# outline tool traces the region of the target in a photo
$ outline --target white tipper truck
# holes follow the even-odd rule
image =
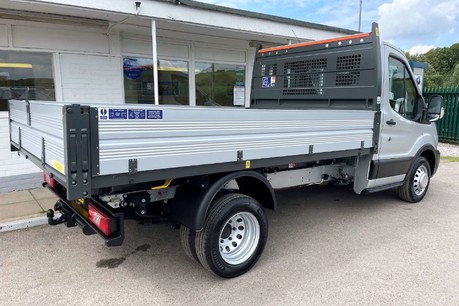
[[[431,177],[437,170],[439,162],[438,139],[435,121],[443,116],[443,97],[433,96],[427,104],[414,80],[406,58],[401,50],[385,43],[380,43],[378,28],[375,23],[371,32],[328,40],[303,43],[258,50],[254,64],[250,108],[149,105],[100,105],[31,101],[9,101],[11,147],[43,169],[45,185],[60,197],[53,210],[48,211],[49,225],[64,223],[69,227],[79,225],[85,234],[99,234],[108,246],[120,246],[124,239],[124,219],[148,219],[152,222],[169,222],[180,228],[181,243],[186,254],[209,271],[226,278],[236,277],[250,270],[263,252],[268,236],[268,224],[264,210],[276,210],[275,190],[331,182],[348,183],[359,194],[397,188],[401,200],[418,203],[426,195]]]

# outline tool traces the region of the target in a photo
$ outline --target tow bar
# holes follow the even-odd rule
[[[66,220],[66,214],[63,210],[62,212],[62,205],[60,202],[60,200],[59,200],[55,203],[54,208],[54,210],[52,209],[47,210],[47,214],[48,222],[49,225],[56,225],[64,223]],[[54,217],[55,214],[54,211],[61,211],[61,216],[56,219]]]
[[[85,235],[91,235],[97,233],[86,223],[65,203],[61,200],[58,200],[54,206],[54,210],[50,208],[47,212],[48,224],[51,225],[57,225],[65,223],[67,227],[73,227],[77,225],[80,227]],[[57,218],[55,218],[55,211],[59,211],[61,215]]]
[[[52,226],[64,223],[68,227],[73,227],[77,225],[81,228],[83,233],[87,235],[99,234],[105,241],[106,246],[117,246],[121,245],[124,239],[124,215],[120,213],[113,214],[109,211],[101,206],[93,202],[91,203],[90,207],[96,207],[99,213],[103,212],[104,216],[110,220],[110,223],[114,231],[107,235],[105,233],[89,220],[89,213],[88,209],[77,204],[73,201],[67,202],[61,199],[56,202],[53,209],[49,209],[47,212],[48,224]],[[59,212],[60,216],[56,217],[54,212]]]

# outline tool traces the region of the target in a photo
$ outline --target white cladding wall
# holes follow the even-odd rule
[[[0,47],[7,47],[8,45],[8,27],[5,25],[0,24]]]
[[[212,42],[182,41],[182,43],[170,41],[158,38],[158,58],[190,59],[190,54],[197,61],[224,62],[246,64],[246,54],[249,49],[248,44],[236,46],[222,45],[221,43],[217,48]],[[130,55],[144,55],[148,56],[152,54],[152,44],[148,37],[134,39],[125,37],[121,37],[121,50],[123,54]],[[193,49],[192,55],[189,49]],[[189,39],[193,39],[192,34]]]
[[[102,32],[84,28],[62,26],[57,28],[53,25],[13,25],[12,30],[13,46],[20,48],[30,48],[47,49],[63,51],[75,51],[101,53],[108,53],[109,47],[109,36]]]
[[[90,55],[68,54],[60,54],[60,70],[61,74],[63,101],[68,102],[113,103],[124,103],[123,91],[122,66],[120,57],[98,56]]]

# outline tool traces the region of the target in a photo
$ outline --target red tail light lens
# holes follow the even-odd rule
[[[101,212],[98,209],[91,205],[89,205],[89,218],[93,224],[95,224],[104,234],[108,236],[111,234],[110,221],[111,219]]]
[[[47,172],[43,172],[43,181],[47,183],[51,188],[55,189],[56,187],[56,182],[54,178],[48,173]]]

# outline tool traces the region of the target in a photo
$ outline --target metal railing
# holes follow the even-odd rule
[[[443,96],[445,104],[445,115],[442,119],[437,122],[438,133],[440,141],[447,142],[453,142],[457,144],[459,143],[459,87],[438,87],[436,88],[424,88],[424,95],[425,99],[428,103],[432,95],[439,95]]]

